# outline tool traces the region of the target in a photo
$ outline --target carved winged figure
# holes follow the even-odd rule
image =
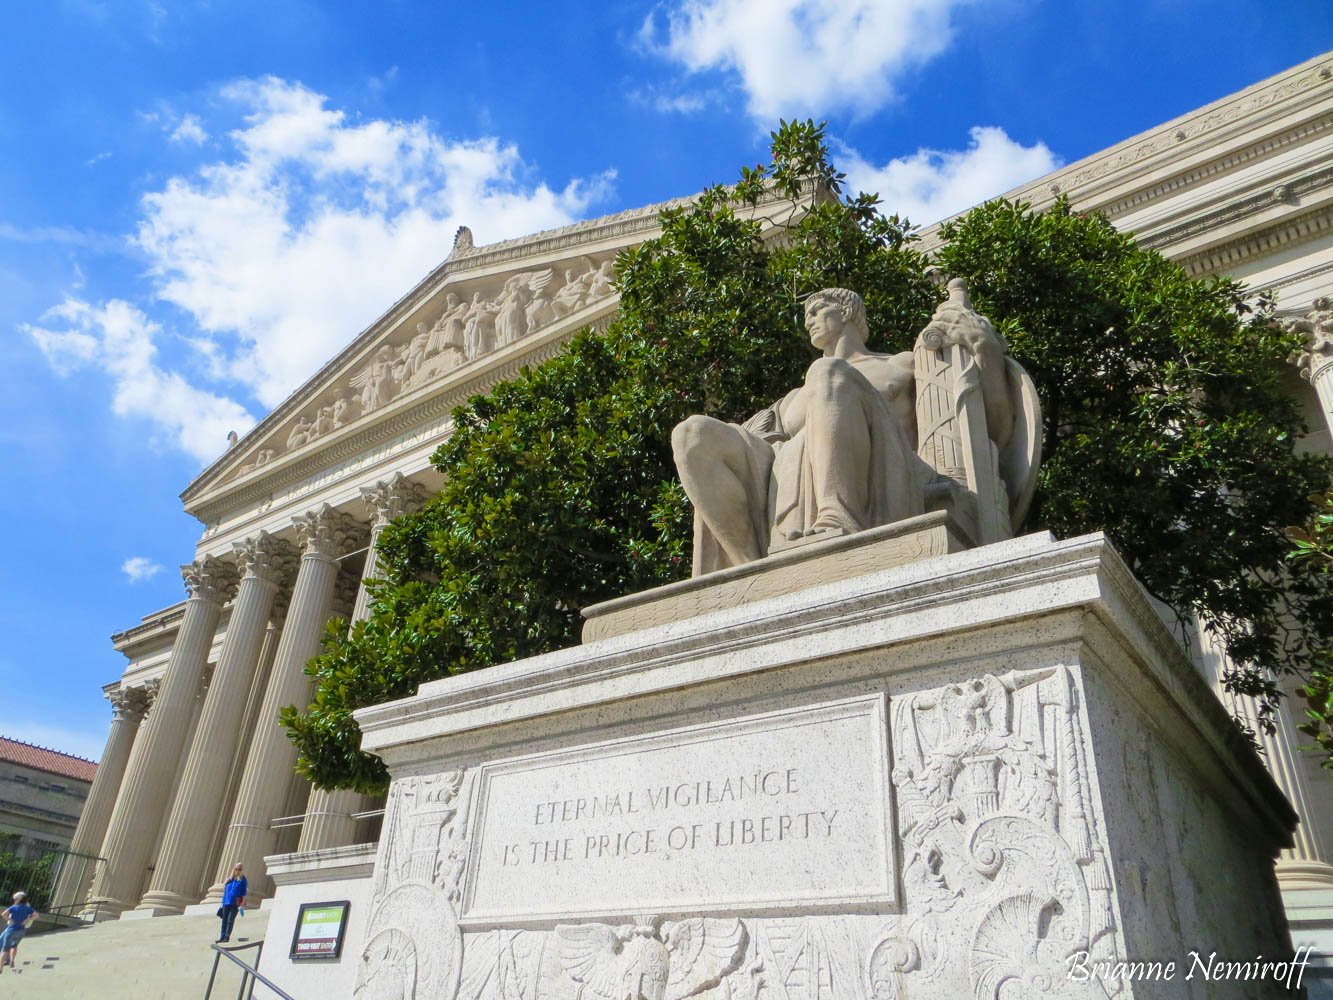
[[[744,954],[748,938],[744,927],[738,919],[693,918],[677,922],[660,922],[656,917],[643,917],[635,923],[616,926],[599,923],[557,926],[550,936],[542,960],[542,983],[537,995],[554,1000],[684,1000],[689,997],[706,996],[736,970]]]

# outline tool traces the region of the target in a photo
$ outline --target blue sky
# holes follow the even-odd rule
[[[443,258],[460,223],[485,242],[693,192],[765,156],[765,138],[779,116],[826,119],[842,167],[858,187],[881,190],[887,206],[925,224],[1333,48],[1333,6],[1325,0],[1069,0],[1028,3],[954,0],[689,0],[612,4],[303,3],[15,0],[0,7],[0,358],[8,391],[0,395],[0,502],[11,530],[0,575],[0,668],[7,679],[0,733],[96,758],[110,718],[99,689],[125,666],[108,636],[184,596],[176,566],[190,558],[201,526],[182,512],[177,494],[224,447],[227,430],[244,431]]]

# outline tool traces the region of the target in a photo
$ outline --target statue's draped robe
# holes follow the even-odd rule
[[[745,484],[752,530],[761,556],[791,545],[789,535],[811,529],[819,515],[805,428],[787,439],[781,426],[780,403],[759,412],[742,426],[734,425],[745,443],[747,460]],[[932,468],[918,457],[904,427],[893,414],[883,394],[858,372],[852,377],[860,379],[870,438],[869,460],[865,469],[845,470],[863,479],[866,505],[846,504],[841,505],[857,522],[848,528],[858,531],[915,516],[924,512],[925,485],[936,476]],[[695,513],[694,576],[734,565],[705,522]]]

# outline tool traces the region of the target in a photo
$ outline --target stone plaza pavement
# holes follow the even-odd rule
[[[109,921],[88,926],[29,934],[19,947],[17,974],[7,967],[0,976],[0,996],[6,998],[40,997],[49,1000],[95,997],[101,1000],[178,1000],[203,997],[214,955],[208,944],[216,939],[220,922],[213,916],[180,916],[155,920]],[[255,909],[238,920],[230,943],[234,945],[263,939],[270,914]],[[219,998],[235,998],[240,982],[240,970],[223,959],[212,994]],[[253,964],[254,949],[240,954]],[[256,998],[269,994],[262,986],[255,991]]]

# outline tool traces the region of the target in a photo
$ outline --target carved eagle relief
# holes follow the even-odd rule
[[[739,919],[693,918],[677,922],[661,922],[650,916],[635,923],[614,926],[601,923],[557,926],[548,939],[543,957],[539,996],[553,1000],[677,1000],[705,996],[736,968],[744,955],[747,935]]]

